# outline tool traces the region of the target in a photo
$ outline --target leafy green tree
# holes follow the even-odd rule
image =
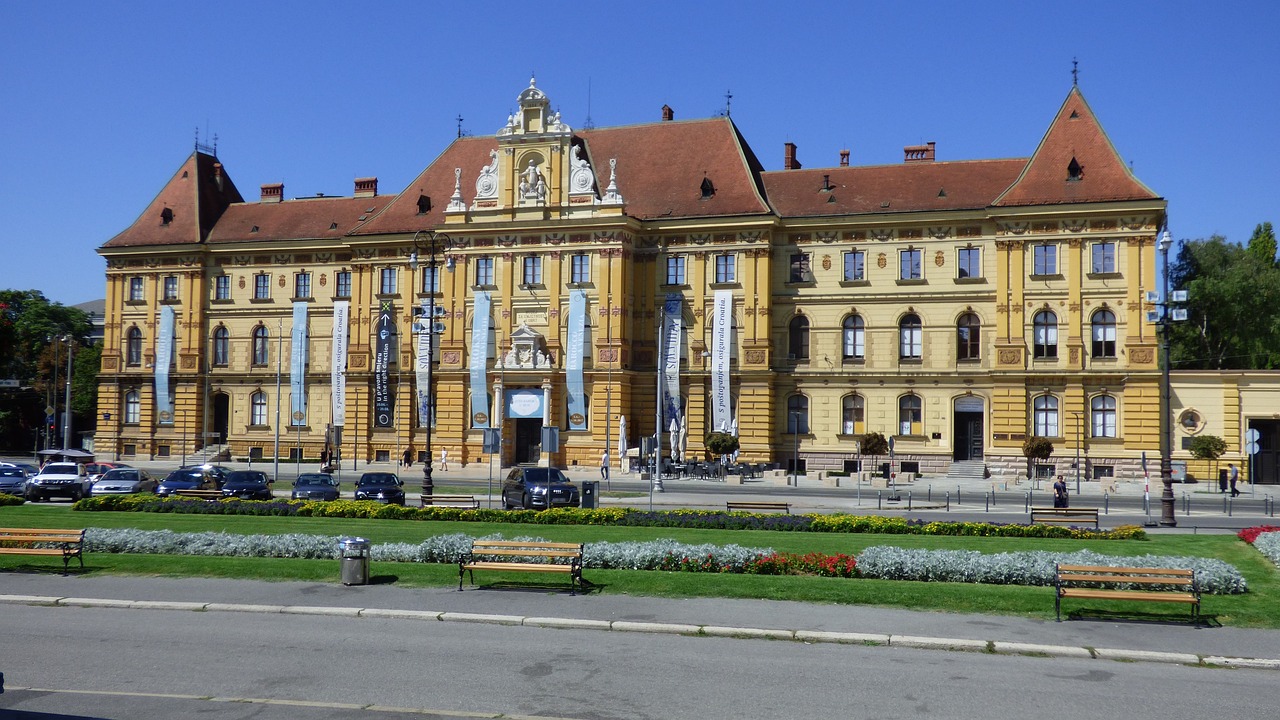
[[[705,445],[710,453],[717,456],[723,456],[731,454],[739,449],[739,439],[732,434],[719,432],[713,432],[708,435],[705,440]]]
[[[43,425],[45,407],[52,403],[55,392],[60,399],[65,389],[67,344],[54,341],[65,336],[73,339],[73,414],[81,417],[73,425],[81,429],[92,426],[84,422],[96,413],[96,381],[100,359],[100,348],[86,349],[84,340],[92,330],[88,313],[48,300],[39,290],[0,290],[0,378],[17,380],[20,388],[0,390],[0,447],[28,449],[35,444],[35,434]],[[55,368],[59,383],[54,384]]]
[[[1048,459],[1052,456],[1054,449],[1052,442],[1043,437],[1033,436],[1027,438],[1024,442],[1023,449],[1023,453],[1027,460],[1027,478],[1034,478],[1034,465],[1035,461],[1043,461]]]
[[[1277,241],[1271,222],[1265,222],[1256,226],[1255,230],[1248,243],[1247,248],[1248,252],[1264,265],[1268,263],[1274,265],[1276,261],[1277,249]]]
[[[1192,457],[1202,460],[1209,460],[1211,467],[1210,478],[1216,478],[1217,472],[1218,460],[1228,449],[1227,443],[1220,437],[1211,435],[1202,435],[1192,438],[1189,449]]]
[[[861,440],[861,452],[863,456],[871,456],[873,459],[871,466],[871,472],[874,473],[879,464],[877,461],[879,457],[888,454],[889,450],[888,442],[885,436],[878,432],[865,433]],[[865,462],[864,463],[862,469],[867,470]]]

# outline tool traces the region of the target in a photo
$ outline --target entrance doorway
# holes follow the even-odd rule
[[[1259,436],[1258,442],[1259,452],[1253,459],[1253,481],[1259,484],[1275,484],[1280,483],[1280,421],[1274,420],[1248,420],[1248,429],[1258,430]]]
[[[229,395],[225,393],[215,393],[212,398],[213,412],[211,432],[217,437],[210,437],[205,441],[221,445],[227,441],[229,429],[230,405]]]
[[[541,453],[541,430],[543,422],[541,418],[515,418],[515,433],[514,460],[515,464],[530,463],[536,464],[539,460]]]
[[[953,434],[954,440],[953,461],[981,460],[984,455],[984,431],[983,424],[984,414],[983,399],[976,397],[963,397],[956,400],[955,404]]]

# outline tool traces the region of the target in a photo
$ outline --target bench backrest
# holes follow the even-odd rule
[[[81,529],[47,529],[25,528],[0,528],[0,542],[7,541],[31,542],[35,541],[58,542],[83,542],[85,530]]]
[[[1057,565],[1057,574],[1079,574],[1148,576],[1175,579],[1194,579],[1194,570],[1184,569],[1093,566]]]
[[[544,542],[503,541],[489,540],[475,540],[472,545],[473,552],[481,553],[486,550],[528,550],[532,551],[545,550],[569,550],[581,552],[583,548],[583,544],[577,543]]]

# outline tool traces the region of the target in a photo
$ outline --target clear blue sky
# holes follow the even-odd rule
[[[596,127],[658,121],[665,103],[682,119],[720,114],[731,89],[733,118],[767,169],[781,167],[784,142],[795,142],[805,167],[833,166],[844,147],[857,165],[902,162],[902,146],[936,140],[938,160],[1028,156],[1034,149],[1070,88],[1072,57],[1080,59],[1080,87],[1119,150],[1144,182],[1167,199],[1175,239],[1221,235],[1243,242],[1260,221],[1280,222],[1279,63],[1275,45],[1280,12],[1274,0],[1234,2],[967,2],[687,3],[243,2],[0,2],[0,245],[0,288],[39,289],[52,299],[71,305],[104,296],[104,263],[94,249],[134,221],[193,148],[196,128],[218,137],[218,155],[247,199],[256,199],[262,183],[285,182],[287,195],[350,195],[355,177],[378,176],[381,192],[398,192],[455,137],[458,114],[471,135],[493,134],[503,123],[532,72],[568,124],[580,128],[589,114]]]

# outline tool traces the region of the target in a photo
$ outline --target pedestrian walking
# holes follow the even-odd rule
[[[406,448],[403,453],[402,461],[404,466],[407,468],[412,466],[413,454],[411,448]]]
[[[448,471],[448,451],[446,447],[441,450],[441,471]]]
[[[602,480],[607,482],[609,479],[609,452],[607,448],[602,452],[601,461],[600,472]]]
[[[1053,485],[1054,501],[1054,508],[1068,508],[1069,504],[1067,486],[1062,476],[1060,474]]]
[[[1232,497],[1236,497],[1241,494],[1237,488],[1237,484],[1239,476],[1238,468],[1232,463],[1228,463],[1228,478],[1230,490]]]

